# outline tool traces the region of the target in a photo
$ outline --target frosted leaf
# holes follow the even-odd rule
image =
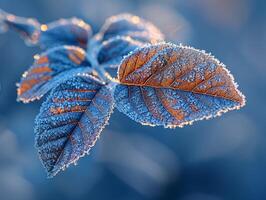
[[[88,75],[84,76],[80,75],[63,82],[54,89],[52,91],[47,100],[43,103],[39,114],[36,119],[35,134],[36,132],[36,146],[41,160],[48,174],[48,177],[53,177],[60,171],[65,169],[71,164],[76,164],[79,158],[85,156],[94,145],[96,141],[99,137],[101,132],[107,123],[113,108],[113,99],[111,90],[97,79]]]
[[[190,47],[165,43],[161,43],[156,45],[150,45],[137,49],[123,60],[118,71],[118,79],[121,85],[117,86],[115,92],[115,99],[117,108],[131,118],[136,121],[146,125],[162,125],[166,127],[173,127],[186,125],[198,120],[212,118],[230,110],[238,109],[245,105],[245,98],[239,90],[232,76],[223,64],[212,56],[203,52]]]
[[[18,86],[18,100],[25,102],[33,101],[34,100],[39,99],[63,80],[70,77],[82,72],[89,72],[92,70],[89,62],[86,57],[86,54],[84,50],[78,47],[70,46],[63,46],[50,49],[40,55],[34,55],[35,60],[32,66],[24,73]]]

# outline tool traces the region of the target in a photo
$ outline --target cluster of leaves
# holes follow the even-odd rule
[[[76,162],[79,158],[87,154],[96,141],[109,119],[114,107],[132,119],[144,125],[156,126],[160,125],[171,128],[184,126],[198,120],[211,118],[233,109],[238,109],[245,105],[245,98],[237,88],[232,76],[223,64],[209,54],[191,47],[172,44],[164,42],[164,36],[159,29],[149,22],[136,16],[126,14],[110,17],[104,24],[98,33],[93,36],[90,26],[82,20],[77,18],[63,19],[47,24],[41,24],[36,20],[19,17],[0,11],[0,22],[1,30],[14,29],[30,45],[39,45],[46,52],[34,56],[35,62],[23,75],[18,87],[18,100],[26,103],[40,98],[50,92],[42,106],[36,120],[35,130],[36,136],[36,146],[41,160],[50,178],[61,170]],[[117,77],[112,77],[106,72],[108,68],[117,69]]]

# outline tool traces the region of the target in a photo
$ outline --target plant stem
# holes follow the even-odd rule
[[[97,53],[97,49],[93,48],[93,45],[95,48],[96,44],[95,46],[96,41],[93,39],[92,39],[89,44],[88,48],[87,57],[88,59],[91,63],[93,69],[97,72],[99,77],[100,77],[100,79],[106,83],[108,83],[111,81],[107,78],[106,73],[107,73],[104,68],[100,66],[96,57]]]

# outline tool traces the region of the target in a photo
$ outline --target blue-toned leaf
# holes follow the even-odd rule
[[[155,45],[149,45],[136,50],[124,59],[119,67],[118,78],[121,84],[116,87],[114,95],[117,108],[135,121],[153,126],[158,125],[162,125],[166,127],[175,127],[190,124],[194,121],[214,117],[230,110],[237,109],[245,105],[245,98],[237,88],[232,76],[223,64],[210,55],[198,50],[188,47],[174,45],[172,44],[162,43]]]
[[[35,130],[36,134],[36,145],[41,160],[47,172],[49,177],[55,176],[59,171],[66,168],[71,164],[76,162],[79,158],[89,153],[90,148],[94,145],[104,127],[107,123],[113,108],[113,100],[112,93],[108,86],[105,85],[95,78],[89,75],[79,75],[64,82],[54,89],[52,91],[50,95],[41,107],[40,113],[37,117]]]
[[[118,66],[123,58],[125,56],[132,51],[139,47],[143,46],[145,44],[144,43],[134,40],[129,37],[125,37],[117,36],[119,37],[112,38],[102,43],[99,49],[98,54],[98,58],[97,58],[100,65],[102,65],[110,67],[118,67]]]
[[[121,14],[119,15],[113,16],[107,19],[105,23],[100,31],[98,35],[101,41],[104,41],[117,36],[129,36],[133,39],[148,43],[155,43],[164,40],[164,36],[156,26],[149,22],[136,16],[129,14]]]
[[[129,14],[122,14],[114,16],[107,19],[103,26],[98,34],[93,37],[89,44],[88,48],[89,54],[94,56],[98,58],[98,62],[104,67],[117,67],[117,64],[120,63],[121,59],[131,51],[147,43],[156,43],[164,40],[164,36],[156,26],[149,22],[136,16]]]
[[[0,29],[5,30],[9,28],[14,30],[19,33],[21,37],[25,40],[27,44],[32,45],[40,45],[41,47],[46,49],[62,45],[71,45],[78,46],[85,49],[87,45],[89,39],[92,35],[92,31],[90,26],[82,20],[77,18],[63,19],[58,20],[54,22],[47,24],[41,24],[35,19],[19,17],[5,12],[0,9]]]
[[[66,45],[71,45],[78,46],[85,49],[87,45],[89,39],[92,35],[92,31],[90,26],[82,20],[77,18],[73,18],[69,19],[61,19],[57,21],[44,25],[41,26],[41,33],[39,41],[40,45],[44,48],[50,48],[55,46]]]
[[[19,17],[5,12],[1,10],[0,11],[0,28],[2,32],[7,31],[9,28],[19,33],[23,40],[24,39],[26,43],[30,45],[34,45],[38,43],[40,32],[40,24],[36,19]]]
[[[34,100],[39,99],[50,90],[63,80],[70,77],[74,75],[82,72],[91,70],[90,64],[86,58],[86,54],[84,50],[78,47],[70,46],[62,46],[53,48],[40,55],[36,55],[34,64],[30,68],[29,70],[24,73],[18,87],[17,94],[18,92],[18,100],[25,102],[33,101]]]

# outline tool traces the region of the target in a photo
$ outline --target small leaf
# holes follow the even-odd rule
[[[46,25],[41,25],[40,45],[44,48],[50,48],[55,46],[66,45],[71,45],[78,46],[85,49],[87,45],[89,39],[92,35],[92,31],[90,26],[82,20],[77,18],[72,18],[70,19],[61,19],[57,21],[50,23]]]
[[[106,21],[98,35],[101,39],[101,41],[104,41],[117,36],[129,36],[133,39],[148,43],[155,43],[164,40],[164,36],[156,26],[149,22],[136,16],[129,14],[121,14],[119,15],[110,17]]]
[[[89,38],[92,36],[92,31],[90,26],[82,20],[77,18],[63,19],[58,20],[48,24],[40,24],[36,19],[20,17],[16,16],[0,10],[0,29],[4,30],[11,29],[19,33],[20,36],[24,39],[27,44],[32,45],[39,45],[43,48],[46,49],[58,46],[65,45],[71,45],[78,46],[82,48],[86,49]]]
[[[90,148],[93,147],[101,132],[107,123],[113,108],[113,100],[112,93],[108,86],[105,85],[95,78],[89,75],[79,75],[64,82],[54,89],[52,91],[50,95],[41,107],[40,113],[37,117],[35,130],[36,136],[36,145],[42,162],[47,171],[49,177],[53,177],[61,170],[76,162],[81,157],[89,153]]]
[[[147,43],[156,43],[164,40],[164,36],[156,26],[149,22],[136,16],[129,14],[120,14],[122,15],[113,16],[107,19],[99,33],[95,35],[89,44],[89,54],[93,55],[98,58],[98,62],[100,63],[102,67],[108,67],[115,68],[121,62],[122,58],[130,52],[134,50],[138,47],[142,46]]]
[[[19,33],[19,34],[25,41],[28,45],[35,45],[37,44],[39,40],[40,30],[40,24],[36,19],[19,17],[8,13],[3,11],[4,10],[0,10],[0,28],[2,31],[3,32],[9,30],[7,29],[11,29]]]
[[[33,101],[34,100],[39,99],[50,90],[63,80],[81,72],[92,70],[89,66],[91,65],[86,58],[86,52],[82,49],[78,47],[70,46],[63,46],[59,47],[56,47],[49,50],[40,55],[36,55],[34,64],[30,68],[29,70],[24,73],[18,87],[17,94],[18,92],[18,100],[25,102]]]
[[[145,44],[144,43],[137,41],[134,40],[129,37],[125,37],[117,36],[119,37],[115,37],[103,42],[100,47],[98,53],[98,61],[100,65],[102,65],[110,67],[117,67],[120,63],[124,56],[125,56],[132,51],[139,47],[143,46]]]
[[[186,125],[198,120],[211,118],[233,109],[238,109],[245,105],[245,98],[237,88],[232,76],[223,64],[210,55],[193,48],[164,43],[146,46],[135,51],[124,59],[119,67],[118,78],[121,84],[116,87],[114,95],[116,104],[118,109],[134,120],[143,124],[153,125],[162,125],[166,127],[173,127]]]

